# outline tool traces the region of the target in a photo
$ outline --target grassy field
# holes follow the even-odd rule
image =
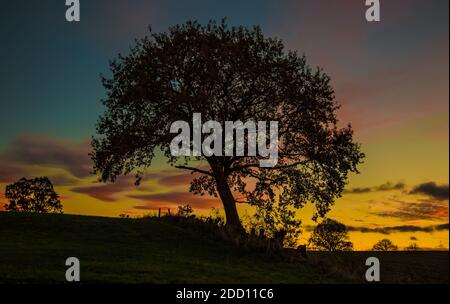
[[[269,260],[261,255],[242,251],[232,246],[195,233],[171,222],[156,218],[126,219],[63,215],[25,214],[0,212],[0,283],[65,283],[66,258],[72,256],[79,258],[81,266],[81,282],[122,283],[341,283],[364,282],[365,260],[366,256],[376,256],[380,258],[382,282],[393,283],[448,282],[448,252],[393,252],[389,253],[349,252],[334,254],[310,252],[307,261],[292,263]]]

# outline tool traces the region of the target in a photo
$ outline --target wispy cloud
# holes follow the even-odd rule
[[[449,217],[449,207],[448,203],[443,201],[430,199],[426,200],[420,200],[416,202],[412,202],[400,200],[397,199],[390,202],[385,205],[390,209],[373,212],[372,213],[379,216],[384,217],[390,217],[408,221],[411,220],[441,220]],[[391,208],[388,206],[391,205]]]

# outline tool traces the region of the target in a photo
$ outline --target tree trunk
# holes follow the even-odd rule
[[[218,191],[224,207],[226,218],[226,225],[228,230],[232,233],[241,233],[243,230],[236,207],[236,203],[229,187],[228,183],[223,181],[218,184]]]
[[[242,225],[240,221],[236,206],[236,203],[228,183],[227,179],[224,175],[222,170],[217,170],[217,168],[213,168],[214,175],[217,183],[217,190],[218,192],[224,207],[226,219],[226,226],[228,231],[233,234],[241,234],[244,230]]]

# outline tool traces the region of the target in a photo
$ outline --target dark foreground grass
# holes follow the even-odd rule
[[[195,233],[172,222],[156,218],[126,219],[65,215],[5,213],[0,211],[0,283],[65,283],[66,258],[72,256],[79,258],[81,265],[81,282],[122,283],[337,283],[364,282],[365,258],[373,253],[356,252],[333,255],[321,253],[310,253],[307,261],[292,263],[270,260],[259,254],[241,251],[233,246]],[[387,282],[448,282],[448,252],[418,253],[400,253],[375,254],[380,257],[382,265],[382,281]]]

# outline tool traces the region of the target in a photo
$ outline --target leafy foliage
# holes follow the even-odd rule
[[[188,204],[182,206],[178,206],[177,216],[188,217],[192,216],[194,212],[193,208]]]
[[[31,212],[46,213],[51,212],[58,213],[62,213],[62,205],[57,194],[54,190],[53,185],[47,177],[36,177],[38,178],[30,179],[22,178],[18,181],[12,184],[6,186],[5,197],[9,200],[9,204],[5,204],[5,209],[9,211],[16,211]]]

